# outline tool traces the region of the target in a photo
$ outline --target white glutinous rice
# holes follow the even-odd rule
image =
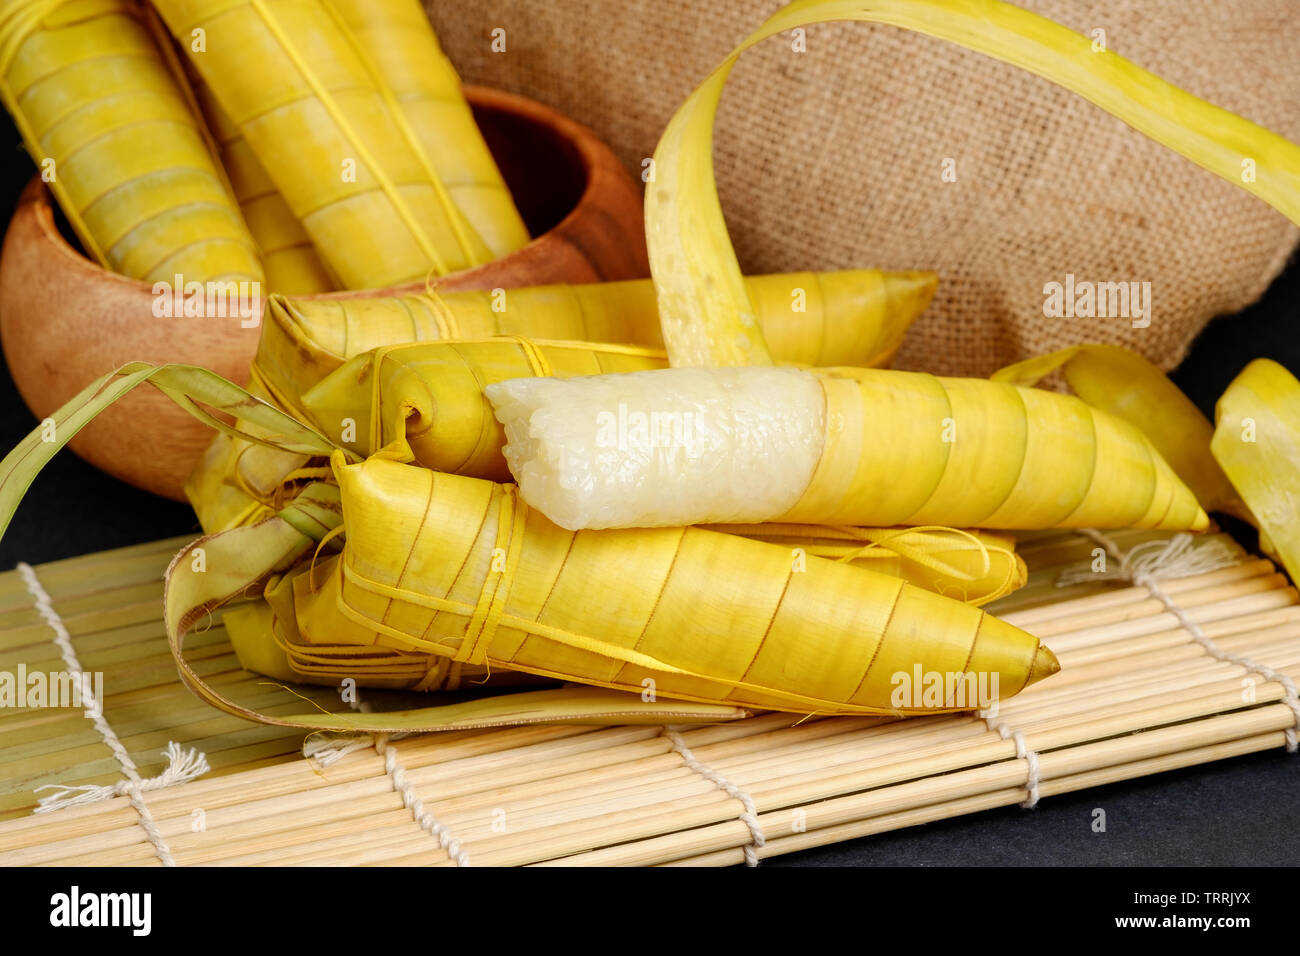
[[[825,400],[820,382],[805,370],[771,367],[727,368],[678,368],[562,379],[544,377],[515,379],[488,386],[485,391],[507,435],[504,455],[526,502],[568,530],[770,521],[789,511],[807,487],[823,451]]]

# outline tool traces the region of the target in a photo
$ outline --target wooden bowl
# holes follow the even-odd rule
[[[37,175],[26,187],[8,230],[0,257],[0,340],[12,377],[31,411],[42,420],[100,376],[128,362],[185,363],[206,367],[239,384],[245,384],[261,328],[241,328],[239,318],[155,318],[151,285],[104,270],[73,247],[57,228],[49,193]],[[649,275],[639,188],[609,149],[587,129],[529,98],[468,86],[465,93],[534,241],[498,261],[443,278],[443,288],[484,289],[639,278]],[[184,500],[182,484],[214,433],[147,385],[126,396],[78,434],[69,446],[93,465],[133,485],[176,500]],[[335,293],[302,298],[359,298],[423,290],[422,282],[393,289]]]

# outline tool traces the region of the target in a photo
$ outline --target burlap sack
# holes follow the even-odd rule
[[[741,264],[749,273],[862,266],[936,269],[941,290],[899,355],[899,365],[949,374],[987,374],[1002,364],[1088,339],[1131,345],[1165,368],[1174,366],[1205,321],[1253,302],[1280,270],[1300,233],[1267,205],[1149,140],[1080,98],[1025,72],[937,40],[891,27],[835,23],[808,28],[805,53],[794,52],[791,37],[772,38],[740,59],[720,111],[715,153],[721,197]],[[429,0],[430,14],[444,45],[466,80],[531,95],[590,125],[638,175],[673,109],[730,49],[781,4],[771,0]],[[1024,5],[1088,36],[1103,29],[1106,46],[1187,90],[1293,139],[1300,139],[1300,17],[1290,0],[1023,0]],[[1048,318],[1044,286],[1077,282],[1150,282],[1150,327],[1133,328],[1133,316]],[[496,29],[504,30],[505,52],[491,49]],[[957,181],[943,181],[946,159]]]

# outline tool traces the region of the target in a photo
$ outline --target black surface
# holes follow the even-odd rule
[[[817,935],[824,939],[865,939],[870,947],[886,934],[920,953],[992,950],[984,941],[1042,940],[1047,947],[1066,937],[1075,952],[1094,942],[1129,937],[1128,951],[1159,939],[1170,952],[1185,952],[1190,935],[1212,952],[1241,952],[1259,940],[1282,939],[1293,923],[1295,870],[1282,867],[1217,872],[1195,867],[1160,868],[1115,867],[1096,880],[1086,872],[1005,867],[979,869],[957,868],[875,867],[863,887],[851,886],[828,868],[792,876],[769,868],[728,881],[705,869],[622,869],[615,872],[576,869],[494,869],[469,876],[510,899],[510,920],[493,929],[493,941],[534,933],[577,895],[606,899],[614,893],[697,895],[717,912],[815,914]],[[94,945],[115,937],[130,946],[191,944],[195,936],[195,900],[219,899],[229,890],[229,877],[218,867],[175,870],[47,867],[25,871],[0,900],[0,912],[11,947]],[[352,918],[325,920],[281,919],[262,920],[255,929],[258,946],[299,949],[322,942],[351,953],[374,947],[374,921]],[[80,899],[108,892],[148,895],[149,907],[130,907],[131,918],[118,927],[68,927],[66,899],[75,885]],[[302,871],[270,867],[245,870],[238,875],[242,899],[281,899]],[[584,906],[580,926],[587,939],[617,938],[627,930],[627,906]],[[377,900],[407,900],[415,874],[381,866],[365,873],[367,896]],[[250,933],[247,919],[204,919],[203,941],[213,947],[246,946]],[[727,926],[728,933],[747,944],[746,930]],[[842,905],[856,890],[864,905]],[[747,934],[772,936],[766,926]],[[50,920],[61,902],[63,919]]]
[[[1293,865],[1300,854],[1300,758],[1277,751],[1047,799],[1031,812],[1012,807],[845,843],[772,860],[768,866],[829,865],[1227,865],[1238,866]],[[38,476],[0,544],[0,568],[9,568],[21,560],[36,563],[198,530],[190,508],[159,499],[104,476],[69,452],[63,452]],[[1300,373],[1300,343],[1294,331],[1300,308],[1300,266],[1293,262],[1258,304],[1238,315],[1218,319],[1209,325],[1173,378],[1208,414],[1227,383],[1253,358],[1267,356]],[[8,121],[0,129],[0,144],[11,144],[0,180],[0,216],[5,223],[33,168]],[[0,449],[7,451],[38,424],[22,403],[6,371],[0,374]],[[1106,810],[1107,832],[1092,831],[1093,809]]]

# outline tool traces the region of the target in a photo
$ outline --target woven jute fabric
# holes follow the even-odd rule
[[[1079,97],[1028,73],[938,40],[888,26],[835,22],[807,28],[801,53],[792,34],[770,39],[741,58],[724,96],[715,143],[716,176],[733,240],[745,272],[770,272],[867,266],[935,269],[942,277],[939,292],[899,355],[898,365],[946,374],[986,375],[1001,365],[1076,342],[1105,341],[1134,347],[1166,369],[1176,365],[1205,321],[1253,302],[1283,266],[1300,233],[1262,202],[1139,134]],[[589,125],[638,176],[673,110],[731,48],[781,4],[772,0],[564,0],[430,0],[428,8],[439,37],[466,80],[532,96]],[[1300,24],[1292,0],[1024,0],[1021,4],[1095,40],[1102,29],[1106,47],[1193,93],[1293,139],[1300,138]],[[1132,316],[1047,318],[1044,286],[1074,282],[1150,282],[1150,326],[1134,329]]]

